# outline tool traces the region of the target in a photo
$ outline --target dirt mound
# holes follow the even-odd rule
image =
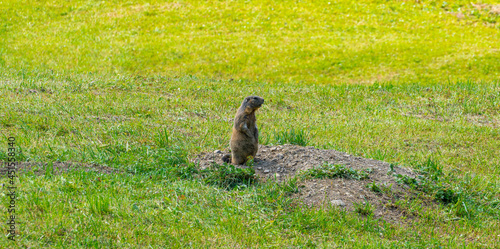
[[[366,201],[373,206],[373,214],[375,218],[381,218],[390,222],[398,221],[406,213],[390,203],[404,196],[408,193],[406,186],[398,184],[392,174],[388,175],[388,171],[398,174],[414,177],[414,173],[407,169],[395,166],[388,163],[376,160],[353,156],[346,153],[333,150],[322,150],[312,147],[304,147],[292,145],[270,146],[260,145],[254,164],[255,171],[264,181],[269,180],[283,181],[292,177],[300,172],[320,166],[326,163],[334,165],[342,165],[357,170],[370,169],[369,179],[360,180],[340,178],[326,179],[312,179],[301,182],[302,187],[299,193],[295,194],[305,205],[318,207],[325,205],[332,205],[351,210],[355,210],[356,206],[363,205]],[[222,164],[222,156],[229,152],[216,151],[211,153],[202,153],[196,156],[192,161],[199,164],[201,168],[206,168],[215,163]],[[379,187],[378,192],[367,186],[374,183]]]
[[[81,169],[88,172],[91,171],[103,173],[105,174],[118,173],[118,170],[110,167],[100,165],[92,164],[87,164],[68,162],[54,162],[52,165],[52,173],[57,174],[68,171],[73,170],[77,170]],[[17,162],[16,165],[17,173],[22,173],[31,171],[37,175],[42,175],[46,173],[47,169],[48,163],[32,162]],[[7,172],[6,162],[0,162],[0,176],[5,176]]]

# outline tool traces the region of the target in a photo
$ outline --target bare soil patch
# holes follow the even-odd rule
[[[328,179],[311,179],[302,181],[300,191],[292,196],[306,205],[312,207],[320,207],[326,205],[331,205],[350,210],[355,210],[355,203],[362,204],[368,201],[373,207],[373,214],[375,218],[380,218],[392,222],[399,222],[402,216],[413,218],[393,204],[395,200],[412,195],[407,186],[398,184],[392,174],[388,174],[392,167],[389,163],[372,159],[358,157],[334,150],[323,150],[312,147],[304,147],[293,145],[270,146],[260,145],[253,167],[256,173],[264,181],[272,180],[277,181],[283,181],[293,177],[300,172],[322,165],[326,163],[345,166],[356,170],[371,169],[368,179],[361,180],[340,178]],[[222,164],[222,156],[229,152],[215,151],[215,152],[197,154],[191,161],[200,165],[202,169],[208,167],[214,163]],[[393,173],[415,177],[415,173],[408,169],[392,165]],[[376,183],[386,191],[375,192],[366,185]]]
[[[87,164],[68,162],[54,162],[52,165],[53,168],[52,173],[57,174],[74,170],[83,170],[87,172],[93,171],[106,174],[119,173],[119,170],[110,167],[94,164]],[[48,163],[32,162],[17,162],[16,164],[17,174],[21,173],[32,172],[37,175],[44,175],[47,171]],[[6,162],[0,162],[0,177],[6,176],[7,171]]]
[[[492,14],[496,15],[500,15],[500,5],[496,4],[475,4],[471,3],[472,6],[478,10],[483,11],[481,10],[487,11]]]
[[[489,118],[483,115],[476,115],[468,114],[465,116],[467,121],[479,126],[486,126],[494,128],[500,127],[500,120],[495,119],[493,118]]]

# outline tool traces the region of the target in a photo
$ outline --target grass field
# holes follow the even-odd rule
[[[44,175],[19,174],[17,220],[20,234],[13,243],[6,238],[0,239],[0,247],[65,248],[216,247],[233,248],[371,247],[416,248],[494,248],[500,246],[500,131],[500,14],[495,11],[499,4],[488,0],[472,4],[468,1],[259,1],[188,1],[166,2],[74,1],[5,1],[0,3],[0,131],[0,160],[7,161],[7,138],[12,135],[21,151],[16,158],[23,162],[70,162],[101,165],[118,169],[123,173],[107,174],[77,170],[57,175],[48,169]],[[305,208],[288,196],[297,188],[292,184],[261,183],[237,190],[227,191],[199,180],[195,166],[187,164],[188,158],[199,152],[227,149],[233,116],[242,99],[253,94],[264,97],[267,101],[257,114],[262,144],[281,143],[277,137],[292,130],[305,132],[308,146],[337,150],[419,169],[429,158],[445,172],[440,181],[460,197],[456,202],[425,208],[421,199],[403,199],[395,205],[416,218],[402,224],[392,224],[333,208],[317,209]],[[8,197],[5,185],[0,195],[2,225],[8,220]],[[422,192],[422,199],[430,197]]]

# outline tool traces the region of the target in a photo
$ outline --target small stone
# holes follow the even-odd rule
[[[268,169],[264,170],[264,173],[269,173],[270,171],[271,170],[266,170]]]
[[[261,167],[257,167],[258,170],[261,170],[263,168]]]
[[[345,206],[346,204],[341,200],[332,200],[331,203],[332,205],[337,206]]]
[[[214,153],[219,154],[223,152],[219,150],[215,150]]]

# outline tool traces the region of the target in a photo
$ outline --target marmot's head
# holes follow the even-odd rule
[[[244,99],[242,106],[245,106],[245,111],[247,112],[251,112],[256,110],[261,107],[264,102],[264,99],[260,97],[256,96],[249,96]]]

